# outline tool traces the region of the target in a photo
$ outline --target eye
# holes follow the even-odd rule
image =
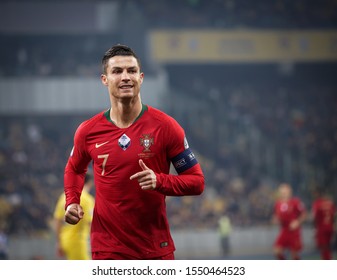
[[[122,72],[122,70],[117,68],[116,68],[112,70],[113,75],[114,74],[118,74]]]
[[[129,69],[128,72],[133,74],[137,73],[137,70],[135,69]]]

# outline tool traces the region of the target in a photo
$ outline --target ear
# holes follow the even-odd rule
[[[101,80],[103,85],[107,86],[108,85],[107,76],[105,74],[101,74]]]
[[[140,84],[144,83],[143,82],[144,77],[144,73],[142,71],[140,74]]]

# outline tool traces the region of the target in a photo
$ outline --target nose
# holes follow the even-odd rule
[[[124,70],[122,73],[121,78],[123,81],[129,81],[130,79],[129,75],[127,71],[128,70]]]

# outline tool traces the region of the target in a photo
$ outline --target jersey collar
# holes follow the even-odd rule
[[[134,121],[133,123],[135,123],[144,113],[144,112],[148,110],[148,106],[142,103],[142,109],[140,113]],[[104,115],[108,121],[114,124],[115,124],[111,119],[110,114],[111,108],[108,109],[108,110],[104,112]]]

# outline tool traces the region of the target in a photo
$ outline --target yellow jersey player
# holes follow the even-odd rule
[[[68,224],[64,221],[65,209],[65,197],[64,193],[61,194],[57,202],[54,213],[56,240],[56,249],[58,257],[64,258],[70,260],[87,260],[91,259],[89,236],[90,236],[90,230],[94,205],[94,196],[89,193],[94,184],[92,175],[87,173],[85,177],[83,191],[80,198],[84,213],[86,213],[81,221],[75,225]]]

